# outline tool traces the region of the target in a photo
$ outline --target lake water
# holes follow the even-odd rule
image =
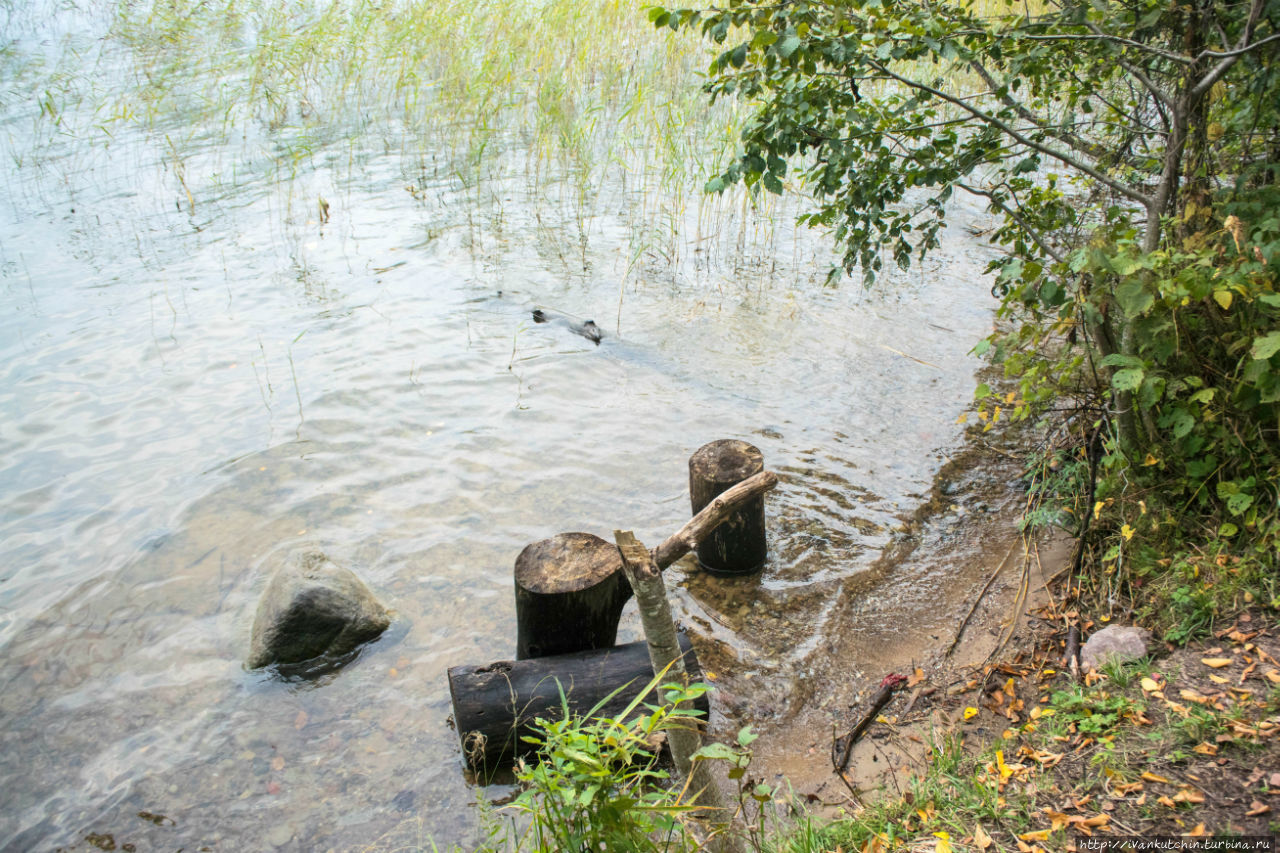
[[[457,169],[447,143],[396,144],[409,129],[371,124],[357,109],[302,154],[266,119],[209,131],[206,112],[167,111],[160,122],[101,117],[98,102],[45,103],[66,78],[144,97],[139,58],[111,38],[114,4],[7,8],[1,147],[6,156],[0,240],[0,850],[27,851],[134,843],[138,849],[360,850],[475,839],[475,791],[463,780],[444,671],[513,655],[512,563],[525,544],[561,532],[631,529],[651,547],[688,519],[687,458],[704,442],[729,436],[754,442],[783,481],[768,500],[771,563],[758,580],[714,581],[681,562],[670,573],[679,618],[763,728],[784,709],[842,583],[872,563],[958,439],[978,363],[968,352],[992,324],[985,251],[969,232],[981,213],[958,208],[941,250],[924,265],[871,289],[822,286],[831,255],[825,236],[796,230],[787,204],[757,213],[738,203],[664,199],[638,167],[594,183],[588,196],[553,162],[533,181],[529,140],[517,130],[496,132],[480,171]],[[313,545],[360,574],[396,615],[392,629],[344,669],[312,684],[288,684],[242,668],[251,622],[264,581],[292,549]],[[533,324],[533,304],[593,319],[608,333],[598,347],[558,324]],[[661,217],[664,240],[637,242],[638,229]]]

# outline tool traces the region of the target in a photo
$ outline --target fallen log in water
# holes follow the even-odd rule
[[[502,661],[484,666],[454,666],[447,671],[455,724],[466,764],[479,774],[489,774],[510,764],[516,756],[532,753],[535,747],[523,739],[534,732],[533,721],[537,718],[560,718],[562,688],[571,713],[584,714],[615,690],[619,692],[596,714],[607,717],[619,714],[653,678],[647,643],[639,642],[615,647],[526,660]],[[681,633],[679,641],[686,669],[692,681],[702,680],[702,673],[687,637]],[[694,705],[709,714],[709,702],[704,694]]]

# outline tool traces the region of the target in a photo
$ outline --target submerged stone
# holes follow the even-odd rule
[[[362,644],[378,637],[390,624],[389,612],[353,572],[332,562],[325,554],[316,549],[293,553],[268,582],[255,616],[247,665],[254,669],[276,664],[296,664],[322,657],[335,658],[352,652]]]
[[[1094,669],[1109,660],[1116,663],[1121,663],[1147,656],[1150,633],[1145,629],[1132,626],[1113,625],[1094,633],[1081,648],[1081,665],[1084,670]]]

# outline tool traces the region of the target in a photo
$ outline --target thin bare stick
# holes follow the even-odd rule
[[[842,775],[848,764],[853,746],[893,697],[895,691],[908,680],[905,676],[890,674],[883,679],[877,693],[873,696],[870,708],[864,716],[851,730],[847,736],[840,759],[832,762],[837,775]]]
[[[653,561],[660,571],[668,567],[692,550],[744,503],[776,487],[778,480],[777,475],[769,471],[761,471],[724,491],[709,503],[678,531],[652,550]]]
[[[661,573],[650,552],[639,542],[631,531],[615,530],[615,541],[622,559],[624,572],[634,591],[655,675],[666,672],[671,681],[687,686],[689,679],[683,663],[675,626]],[[697,729],[680,726],[669,729],[667,735],[674,763],[700,806],[720,815],[720,822],[727,824],[731,817],[717,783],[711,776],[706,762],[693,760],[693,756],[702,745]],[[716,835],[713,847],[726,853],[741,853],[742,847],[729,835]]]
[[[954,637],[944,656],[948,658],[952,655],[979,604],[983,599],[996,578],[1000,574],[1017,545],[1016,541],[1008,550],[1003,558],[986,582],[973,602],[968,612],[960,624]]]

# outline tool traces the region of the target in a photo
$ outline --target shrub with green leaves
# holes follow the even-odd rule
[[[572,714],[562,693],[561,714],[553,719],[538,718],[529,741],[537,745],[537,758],[517,764],[516,777],[523,790],[509,807],[521,818],[518,827],[509,827],[505,835],[495,826],[493,848],[558,853],[609,851],[685,851],[699,848],[684,819],[698,808],[660,762],[662,735],[673,728],[696,726],[701,713],[691,703],[709,689],[705,684],[661,686],[659,703],[643,704],[643,697],[652,696],[661,679],[655,677],[617,717],[598,716],[612,695],[583,715]],[[711,744],[695,755],[695,760],[731,759],[740,767],[743,751]]]
[[[990,234],[1001,255],[991,264],[1002,324],[977,350],[1003,366],[1018,388],[999,395],[980,387],[985,424],[1044,416],[1071,438],[1055,463],[1059,485],[1041,489],[1064,499],[1063,510],[1042,515],[1108,536],[1094,565],[1109,571],[1121,565],[1134,537],[1175,549],[1218,536],[1274,562],[1280,453],[1280,78],[1280,1],[1046,0],[795,0],[738,0],[725,6],[650,10],[654,25],[697,29],[724,48],[711,66],[706,87],[712,98],[739,96],[755,106],[737,159],[706,187],[714,193],[736,182],[775,194],[789,187],[812,194],[814,209],[803,221],[830,227],[844,250],[843,270],[874,279],[886,255],[903,268],[933,249],[957,192],[981,198],[1001,222]]]

